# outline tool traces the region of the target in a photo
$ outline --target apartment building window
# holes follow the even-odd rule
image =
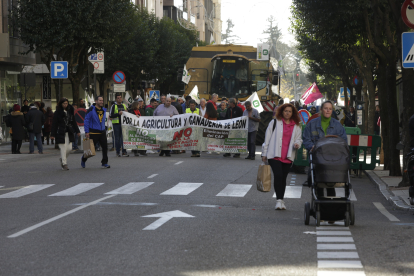
[[[213,10],[212,12],[213,14],[213,18],[216,18],[216,5],[214,2],[213,6]]]
[[[169,17],[169,11],[166,9],[164,9],[163,12],[163,17]]]

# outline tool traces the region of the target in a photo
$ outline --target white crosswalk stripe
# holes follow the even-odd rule
[[[179,183],[170,189],[160,194],[163,195],[187,195],[189,194],[201,186],[204,183],[185,183],[181,182]]]
[[[317,250],[356,250],[356,248],[355,244],[317,244]]]
[[[30,194],[34,193],[47,188],[54,185],[55,184],[41,184],[39,185],[31,185],[12,192],[7,193],[2,195],[0,195],[0,198],[17,198]]]
[[[129,183],[119,188],[104,194],[132,194],[141,190],[148,187],[154,183],[155,182],[131,182],[133,183]]]
[[[302,186],[287,186],[286,189],[284,197],[285,199],[288,198],[301,198],[302,194]],[[274,198],[276,198],[276,194],[274,192],[273,197]]]
[[[358,259],[359,257],[358,253],[356,252],[339,252],[327,251],[329,252],[318,251],[317,254],[318,259]]]
[[[252,185],[238,184],[229,184],[216,196],[233,197],[244,197],[250,189],[251,189]]]
[[[105,183],[81,183],[77,185],[67,189],[60,192],[49,195],[50,196],[71,196],[78,195],[85,192],[100,186],[104,184]]]
[[[322,261],[318,261],[318,268],[363,268],[361,261],[351,261],[337,260],[333,261],[327,260],[329,261],[324,260]]]

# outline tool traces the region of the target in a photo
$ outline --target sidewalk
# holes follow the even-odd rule
[[[403,177],[389,176],[389,171],[384,169],[383,165],[378,165],[374,170],[370,171],[364,171],[365,173],[372,182],[378,186],[378,188],[387,200],[397,209],[408,211],[414,211],[414,205],[410,205],[409,198],[409,187],[398,188],[399,183],[401,182]],[[400,157],[402,165],[403,156],[401,153]]]

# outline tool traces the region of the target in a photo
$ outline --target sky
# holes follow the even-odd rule
[[[282,32],[284,42],[290,41],[294,41],[294,37],[289,30],[290,24],[289,18],[291,15],[290,10],[291,0],[222,0],[221,10],[222,24],[222,33],[224,33],[227,27],[226,19],[232,19],[234,26],[233,30],[235,35],[239,36],[240,40],[236,41],[236,44],[244,44],[256,47],[257,43],[261,43],[260,39],[266,38],[262,33],[268,25],[267,18],[272,15],[275,18],[278,25]]]

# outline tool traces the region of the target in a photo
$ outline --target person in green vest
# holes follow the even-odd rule
[[[189,104],[190,107],[186,109],[186,113],[191,113],[195,114],[200,115],[200,111],[197,107],[196,109],[196,104],[195,100],[191,100],[190,99]],[[200,151],[191,151],[192,153],[191,157],[200,157]]]
[[[115,104],[111,106],[110,112],[110,116],[109,116],[112,121],[114,135],[115,137],[115,145],[116,153],[118,157],[123,157],[121,156],[127,157],[129,156],[123,146],[122,127],[121,120],[121,116],[124,111],[127,112],[127,107],[126,105],[122,103],[122,95],[118,93],[116,95],[116,100]],[[121,147],[122,149],[122,156],[121,153]]]

